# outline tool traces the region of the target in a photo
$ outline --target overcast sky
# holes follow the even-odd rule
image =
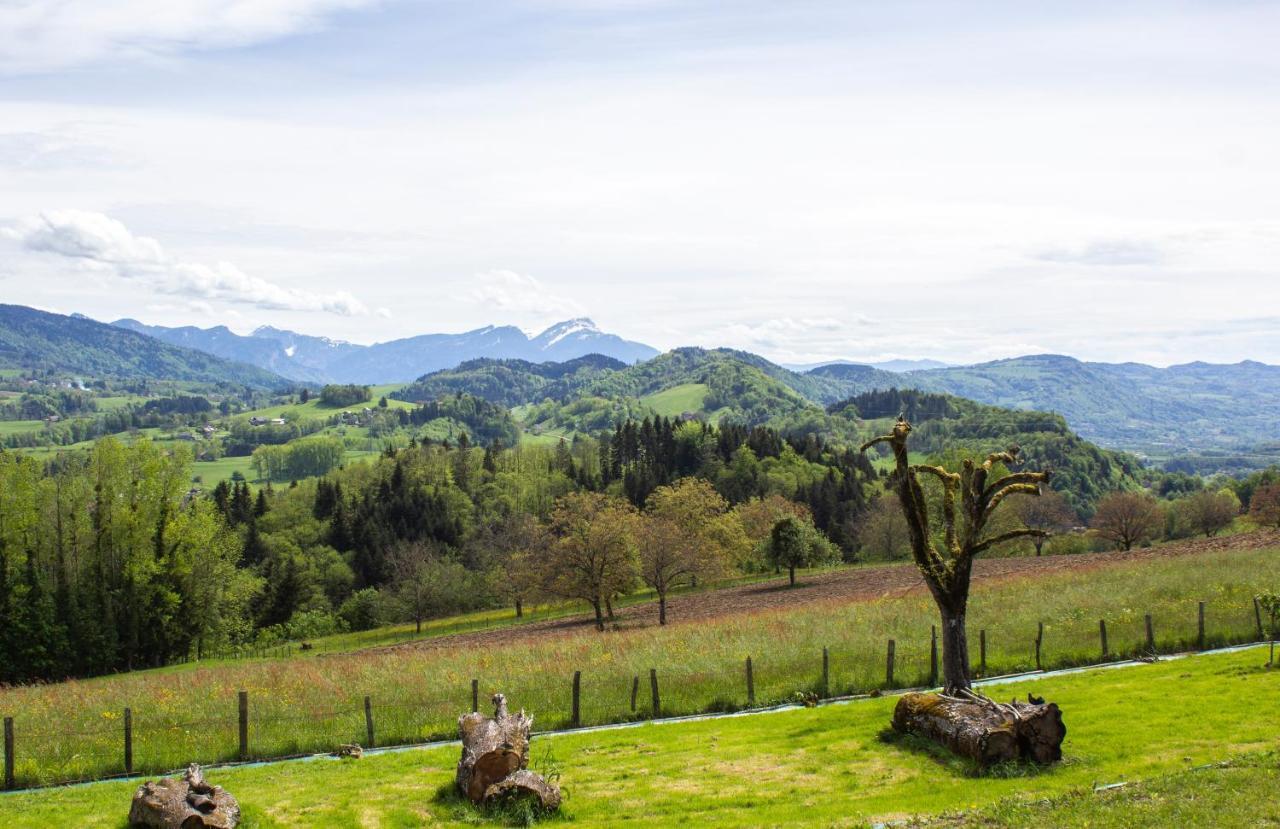
[[[611,0],[165,0],[0,0],[0,300],[109,320],[128,315],[150,323],[282,327],[363,342],[505,322],[532,329],[563,318],[589,315],[604,329],[660,347],[731,345],[787,362],[927,356],[957,363],[1048,351],[1107,361],[1280,360],[1280,2],[874,2]]]

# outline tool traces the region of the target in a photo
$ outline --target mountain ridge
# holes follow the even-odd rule
[[[168,343],[201,350],[220,357],[242,361],[301,382],[378,384],[408,382],[434,371],[451,368],[474,358],[520,359],[532,362],[562,362],[597,352],[629,364],[659,355],[658,349],[602,331],[589,318],[582,317],[558,322],[531,337],[515,326],[486,326],[458,333],[426,333],[365,346],[321,336],[308,335],[263,325],[247,335],[236,334],[222,325],[204,329],[192,326],[174,327],[147,325],[128,318],[110,324],[142,333]]]

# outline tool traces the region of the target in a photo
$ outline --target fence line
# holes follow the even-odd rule
[[[375,721],[382,748],[409,745],[453,736],[453,718],[469,700],[472,710],[481,709],[480,678],[471,678],[470,687],[436,697],[378,702],[366,694],[351,707],[301,713],[254,715],[248,690],[238,691],[234,716],[177,722],[167,717],[152,720],[135,707],[124,707],[121,721],[86,729],[26,730],[17,728],[12,713],[4,717],[4,788],[49,786],[165,770],[180,764],[160,758],[149,742],[171,743],[174,732],[199,732],[192,741],[213,743],[191,751],[183,763],[282,759],[308,753],[303,746],[335,748],[350,743],[375,744]],[[939,678],[937,629],[932,625],[926,641],[884,640],[884,674],[875,675],[875,654],[852,654],[816,644],[812,654],[764,663],[748,654],[744,668],[699,672],[648,668],[649,700],[639,701],[641,676],[615,678],[597,683],[580,669],[565,673],[564,690],[540,688],[515,701],[532,709],[555,731],[589,725],[770,706],[799,699],[809,701],[873,691],[936,686]],[[1039,622],[1028,638],[1027,664],[1038,671],[1110,663],[1127,658],[1265,641],[1253,617],[1242,634],[1236,623],[1211,633],[1206,630],[1206,603],[1197,602],[1194,637],[1157,639],[1152,614],[1142,615],[1142,643],[1118,650],[1110,648],[1106,619],[1099,620],[1096,652],[1101,658],[1080,658],[1081,644],[1069,635],[1057,661],[1047,658],[1055,630]],[[89,772],[79,777],[50,779],[18,762],[25,755],[41,768],[40,748],[57,738],[84,738],[92,747]],[[339,720],[348,717],[350,722],[323,734],[300,736],[295,723]],[[988,630],[979,629],[979,662],[970,666],[976,676],[987,676]]]

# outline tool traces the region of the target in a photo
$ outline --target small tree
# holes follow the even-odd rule
[[[497,525],[488,537],[489,556],[494,565],[490,575],[494,591],[513,605],[517,618],[522,618],[525,605],[539,600],[544,594],[544,584],[547,579],[547,561],[551,539],[546,528],[532,516],[526,513],[515,513]]]
[[[1277,636],[1280,636],[1280,594],[1272,593],[1260,594],[1256,599],[1263,610],[1267,613],[1269,638],[1271,643],[1269,662],[1270,667],[1275,664],[1275,647]]]
[[[1280,482],[1263,486],[1255,490],[1250,501],[1250,517],[1260,525],[1269,526],[1280,528]]]
[[[1019,497],[1015,503],[1017,515],[1024,525],[1030,528],[1043,530],[1047,535],[1038,535],[1031,538],[1037,556],[1041,556],[1043,547],[1048,535],[1068,530],[1078,522],[1079,518],[1060,493],[1053,489],[1043,488],[1040,497]]]
[[[415,623],[417,633],[421,633],[422,621],[438,602],[439,591],[445,586],[439,583],[437,568],[432,566],[439,557],[440,552],[431,542],[416,541],[399,544],[389,552],[388,557],[394,591],[411,615]]]
[[[570,493],[559,500],[552,513],[551,528],[555,539],[549,548],[547,589],[556,596],[586,600],[594,610],[597,630],[604,631],[604,606],[614,597],[631,590],[637,578],[638,564],[634,533],[636,512],[627,502],[600,493]]]
[[[885,493],[873,501],[858,536],[863,554],[875,558],[887,560],[910,557],[909,529],[897,496],[892,493]]]
[[[795,518],[783,518],[775,524],[772,530],[769,548],[770,557],[775,565],[788,568],[790,587],[796,584],[795,571],[797,566],[803,566],[807,560],[807,547],[800,524]]]
[[[1230,526],[1239,512],[1239,502],[1233,493],[1226,491],[1213,492],[1208,490],[1201,490],[1178,502],[1180,517],[1190,529],[1204,534],[1206,538],[1211,537]]]
[[[1118,491],[1110,494],[1099,501],[1095,514],[1090,523],[1091,530],[1099,537],[1114,544],[1120,549],[1128,551],[1134,546],[1150,540],[1159,532],[1164,522],[1164,516],[1158,502],[1152,497],[1144,493],[1124,491]]]
[[[728,512],[728,504],[706,480],[685,478],[670,486],[659,487],[649,496],[637,535],[641,579],[658,593],[659,601],[659,622],[666,625],[666,599],[671,588],[694,583],[696,579],[716,578],[725,573],[749,543],[736,517]]]
[[[1040,484],[1047,480],[1048,472],[1014,472],[987,482],[994,464],[1012,465],[1017,462],[1018,448],[989,454],[981,464],[965,458],[959,475],[939,466],[911,466],[908,462],[907,440],[912,426],[901,417],[890,434],[875,438],[862,446],[862,452],[881,442],[889,443],[895,458],[894,486],[908,525],[913,557],[939,609],[942,623],[943,665],[945,693],[953,696],[971,687],[965,620],[973,560],[977,555],[995,545],[1018,538],[1045,535],[1045,530],[1023,527],[989,535],[988,522],[1005,498],[1014,494],[1039,494]],[[939,551],[931,532],[928,504],[917,476],[920,472],[934,477],[942,484],[943,547]]]

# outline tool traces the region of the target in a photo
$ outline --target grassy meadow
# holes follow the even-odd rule
[[[578,825],[708,826],[787,825],[855,827],[888,820],[916,820],[935,826],[1039,826],[1270,825],[1280,810],[1280,778],[1273,706],[1257,704],[1280,693],[1280,671],[1265,669],[1263,649],[1176,659],[1153,664],[1032,679],[987,688],[996,697],[1042,695],[1061,705],[1068,728],[1064,762],[1044,769],[999,768],[982,772],[930,745],[886,731],[894,697],[725,718],[538,737],[533,744],[533,768],[557,773],[567,793],[563,816],[551,822]],[[493,825],[451,794],[457,745],[368,755],[359,761],[333,759],[211,770],[207,776],[239,797],[248,829],[303,826],[354,827]],[[116,781],[77,787],[0,795],[0,825],[19,829],[57,825],[121,828],[136,781]],[[1095,793],[1095,787],[1115,783],[1128,786]]]
[[[536,715],[539,729],[561,728],[569,718],[572,673],[582,671],[582,723],[599,724],[653,716],[647,679],[650,667],[658,670],[661,714],[680,714],[741,708],[747,704],[743,659],[753,657],[756,704],[790,700],[798,692],[853,693],[885,686],[885,640],[896,639],[895,687],[923,685],[929,674],[930,628],[938,618],[929,596],[917,594],[860,602],[815,602],[792,609],[760,611],[686,624],[597,632],[577,627],[557,635],[523,640],[518,630],[488,634],[483,642],[440,640],[424,647],[228,662],[0,690],[0,713],[16,718],[16,773],[21,785],[93,778],[121,770],[122,709],[133,708],[135,768],[146,772],[180,767],[194,758],[208,763],[237,755],[236,694],[242,688],[250,693],[250,752],[257,757],[326,751],[343,742],[366,742],[362,697],[371,696],[378,744],[415,743],[452,735],[458,713],[470,707],[470,681],[477,678],[483,697],[498,689]],[[1216,552],[1073,571],[1045,578],[985,582],[975,585],[969,620],[975,662],[979,628],[988,631],[988,675],[1033,669],[1037,623],[1045,623],[1042,659],[1045,668],[1099,661],[1098,619],[1108,620],[1111,655],[1138,653],[1145,642],[1143,614],[1152,613],[1158,649],[1168,652],[1196,646],[1196,602],[1207,601],[1207,645],[1256,639],[1252,596],[1280,583],[1280,557],[1275,549]],[[830,649],[830,688],[821,689],[821,648]],[[634,676],[642,677],[636,711],[631,709],[631,687]]]

